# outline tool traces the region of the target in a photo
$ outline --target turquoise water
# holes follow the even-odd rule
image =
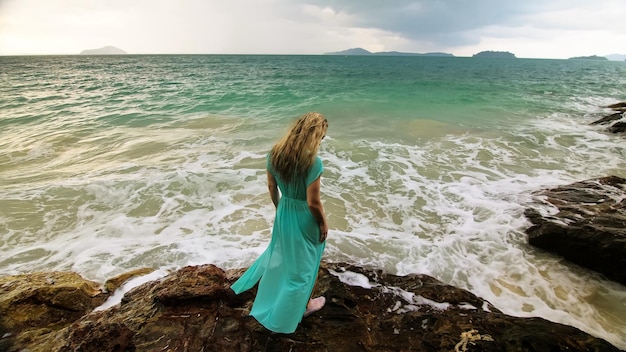
[[[624,287],[526,245],[524,209],[537,201],[531,193],[543,188],[610,174],[626,177],[626,154],[622,137],[609,134],[591,122],[611,112],[601,106],[625,100],[626,66],[623,62],[553,60],[404,57],[167,55],[96,57],[72,56],[0,57],[0,275],[46,270],[73,270],[99,282],[130,269],[147,266],[166,271],[190,264],[213,263],[227,269],[249,265],[266,247],[274,214],[265,183],[264,155],[292,120],[308,110],[325,114],[331,125],[320,152],[326,168],[322,189],[331,231],[324,259],[376,266],[397,274],[423,273],[474,292],[510,315],[537,316],[577,327],[626,349],[626,292]]]

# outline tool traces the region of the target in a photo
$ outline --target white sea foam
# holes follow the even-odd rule
[[[99,311],[108,309],[120,303],[124,295],[131,290],[146,283],[153,281],[158,280],[166,276],[169,273],[160,269],[149,274],[144,275],[130,279],[119,288],[101,305],[95,308],[94,311]]]
[[[370,289],[375,286],[379,286],[376,284],[372,284],[366,276],[362,274],[353,272],[348,270],[339,272],[330,269],[330,273],[338,277],[339,280],[344,283],[351,286],[357,286],[365,288]]]
[[[336,272],[338,271],[330,270],[330,273],[338,277],[339,280],[344,283],[351,286],[359,286],[367,289],[371,289],[374,287],[379,287],[382,292],[390,293],[402,299],[395,302],[394,306],[388,308],[388,312],[395,312],[399,314],[405,313],[411,311],[415,311],[419,310],[419,306],[429,306],[432,308],[439,310],[447,310],[451,305],[446,302],[437,302],[423,297],[394,286],[382,286],[379,284],[370,282],[368,278],[365,275],[347,270]],[[469,304],[464,304],[460,306],[463,309],[477,309]]]
[[[452,304],[445,302],[438,302],[413,293],[414,292],[409,292],[398,287],[390,286],[382,286],[380,291],[387,293],[391,293],[402,299],[395,302],[394,306],[388,308],[388,312],[394,312],[398,314],[401,314],[412,311],[419,311],[421,306],[429,306],[434,309],[442,311],[450,308]]]

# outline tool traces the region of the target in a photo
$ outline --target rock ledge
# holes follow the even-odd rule
[[[544,214],[537,208],[530,208],[524,213],[534,225],[527,230],[530,244],[561,256],[571,262],[603,274],[610,279],[626,285],[626,215],[626,179],[615,176],[610,176],[579,182],[569,185],[546,190],[539,193],[545,203],[556,209],[556,214]]]
[[[424,275],[395,276],[376,270],[335,263],[322,263],[314,295],[324,295],[328,302],[322,310],[304,319],[294,334],[285,335],[269,332],[248,315],[255,292],[246,292],[236,297],[229,288],[243,270],[225,272],[214,265],[185,267],[163,278],[139,286],[126,293],[120,304],[106,310],[85,312],[84,307],[96,307],[106,294],[92,290],[94,283],[79,279],[75,286],[88,287],[85,291],[76,290],[77,297],[93,297],[77,300],[77,309],[64,303],[63,310],[84,312],[83,317],[39,320],[28,316],[19,324],[14,324],[17,308],[52,312],[58,305],[56,300],[37,298],[43,290],[53,297],[59,288],[56,280],[39,282],[31,295],[27,294],[30,275],[0,278],[0,351],[301,351],[466,351],[620,351],[609,343],[569,326],[553,323],[540,318],[522,318],[505,315],[486,301],[467,291],[450,286]],[[348,286],[345,282],[358,282],[360,286]]]

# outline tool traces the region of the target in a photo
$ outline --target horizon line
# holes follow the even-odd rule
[[[474,55],[470,56],[458,56],[454,54],[444,52],[414,53],[410,52],[388,51],[383,52],[370,52],[365,55],[343,54],[336,52],[300,54],[294,53],[289,54],[283,53],[133,53],[111,54],[92,54],[70,53],[54,53],[42,54],[38,53],[6,54],[0,54],[0,57],[15,57],[38,56],[81,56],[85,57],[92,56],[144,56],[155,55],[166,56],[185,55],[190,56],[194,55],[198,56],[203,55],[226,56],[355,56],[359,57],[376,56],[418,57],[442,58],[446,57],[459,58],[475,58]],[[608,56],[617,55],[626,56],[626,54],[609,54],[605,55],[599,55],[577,56],[567,58],[545,57],[518,57],[516,56],[509,59],[537,59],[560,60],[567,60],[579,58],[585,59],[594,57],[605,58],[609,61],[626,61],[621,59],[615,60],[609,59]],[[437,53],[446,54],[440,56],[427,54]],[[492,50],[486,50],[485,52],[495,52]],[[384,52],[387,55],[379,55]],[[398,53],[396,56],[392,53]]]

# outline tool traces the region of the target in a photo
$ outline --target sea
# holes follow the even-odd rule
[[[626,146],[624,136],[608,133],[605,126],[589,124],[613,112],[605,106],[626,100],[626,63],[617,61],[448,57],[289,55],[163,55],[75,56],[0,56],[0,276],[45,271],[74,271],[91,280],[100,281],[145,266],[163,273],[189,265],[214,264],[226,270],[249,266],[268,244],[275,211],[267,191],[265,155],[298,116],[310,111],[320,112],[329,120],[329,129],[318,154],[323,161],[322,194],[330,229],[323,260],[380,268],[396,275],[425,274],[483,297],[506,314],[522,317],[538,317],[575,327],[626,350],[626,287],[529,245],[525,230],[531,225],[523,210],[535,206],[547,215],[556,211],[541,202],[538,191],[587,179],[611,175],[626,177]]]

